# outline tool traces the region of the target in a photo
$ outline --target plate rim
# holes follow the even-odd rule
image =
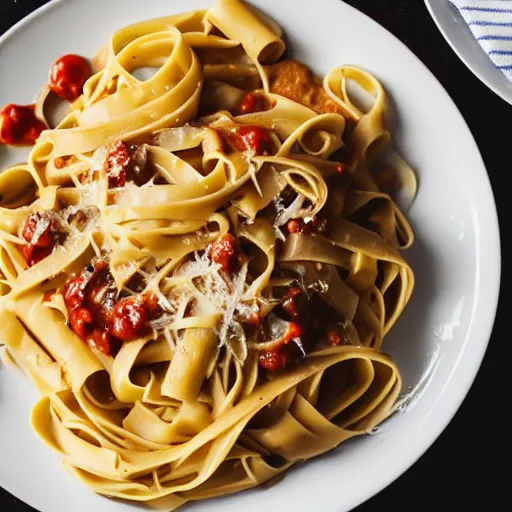
[[[427,9],[437,28],[450,47],[460,60],[473,74],[479,80],[489,89],[504,101],[511,105],[512,105],[512,90],[508,92],[502,88],[492,80],[488,78],[483,74],[479,73],[465,56],[461,50],[448,35],[446,28],[441,21],[437,11],[433,5],[436,0],[424,0]],[[450,0],[440,0],[447,2]],[[505,80],[507,80],[504,74],[503,76]],[[481,51],[485,54],[484,50]]]
[[[368,15],[343,0],[320,0],[324,3],[342,4],[357,16],[362,16],[370,23],[386,32],[387,36],[393,39],[412,57],[417,61],[426,73],[430,76],[445,95],[453,110],[453,115],[458,117],[462,127],[473,142],[482,172],[478,174],[479,184],[486,191],[482,195],[481,210],[486,214],[485,228],[492,247],[493,259],[492,265],[487,265],[487,293],[488,315],[479,319],[480,339],[475,357],[478,362],[467,369],[462,381],[449,402],[449,413],[442,414],[437,422],[431,425],[426,436],[412,448],[401,452],[391,471],[381,478],[374,478],[364,487],[364,491],[355,491],[350,501],[350,510],[366,502],[389,486],[407,471],[421,458],[440,436],[453,419],[470,391],[484,359],[491,336],[496,317],[500,292],[502,266],[500,228],[495,198],[486,167],[478,145],[463,115],[443,85],[426,64],[393,33]],[[0,46],[29,23],[46,12],[70,0],[51,0],[21,19],[0,36]],[[477,295],[464,343],[447,379],[447,384],[450,383],[462,357],[466,353],[467,343],[475,327],[475,314],[482,299]],[[0,486],[28,505],[33,506],[31,497],[20,497],[2,485],[0,480]],[[482,261],[481,251],[477,244],[477,271],[479,274]],[[484,83],[486,82],[465,62],[469,69]],[[446,396],[444,390],[437,398],[436,402]],[[443,33],[444,37],[458,55],[457,51]],[[430,12],[429,0],[424,1]],[[249,2],[257,4],[258,0],[248,0]],[[486,83],[496,94],[501,95]],[[429,415],[423,423],[427,422]]]

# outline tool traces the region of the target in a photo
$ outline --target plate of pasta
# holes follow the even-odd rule
[[[476,145],[458,110],[429,71],[393,36],[350,6],[335,0],[316,1],[313,11],[307,1],[178,0],[118,1],[53,0],[1,37],[0,144],[0,485],[42,512],[149,510],[276,510],[284,503],[298,510],[350,510],[389,484],[419,458],[451,419],[468,390],[482,360],[494,320],[500,277],[499,234],[492,192]]]

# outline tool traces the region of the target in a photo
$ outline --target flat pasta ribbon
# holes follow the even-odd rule
[[[282,76],[278,93],[274,88],[277,66],[286,49],[281,28],[264,14],[240,0],[217,0],[211,8],[134,24],[115,33],[94,59],[95,72],[60,124],[41,133],[26,162],[0,173],[0,319],[7,356],[27,373],[42,396],[31,413],[31,426],[40,439],[60,455],[66,468],[96,493],[171,511],[191,501],[238,492],[273,480],[295,464],[329,451],[348,439],[371,431],[392,413],[402,387],[399,369],[381,349],[386,336],[403,312],[414,289],[414,273],[402,254],[414,241],[413,231],[396,201],[401,193],[409,205],[417,190],[413,170],[390,148],[391,134],[385,123],[386,93],[377,78],[360,68],[342,65],[323,79],[300,84],[300,76]],[[142,307],[148,297],[157,303],[154,316],[144,313],[144,327],[136,331],[137,308],[120,320],[131,323],[135,333],[129,340],[121,339],[115,316],[123,306]],[[90,341],[92,314],[102,317],[100,330],[109,340],[108,350]],[[46,86],[40,95],[35,113],[45,122],[51,90]],[[138,68],[154,68],[154,74],[144,81],[135,77]],[[366,95],[365,107],[352,96],[354,84]],[[306,309],[296,312],[296,295],[307,301]],[[70,306],[78,286],[79,310]],[[91,299],[98,274],[104,281]]]

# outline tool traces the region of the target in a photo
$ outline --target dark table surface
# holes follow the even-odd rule
[[[505,415],[511,400],[509,396],[505,396],[508,361],[510,350],[510,333],[506,326],[504,296],[511,283],[507,257],[510,253],[511,217],[505,215],[511,162],[507,149],[512,143],[512,108],[486,88],[456,57],[438,31],[421,0],[345,0],[350,4],[372,17],[399,38],[425,63],[441,82],[462,112],[478,144],[486,164],[496,199],[500,221],[502,242],[503,270],[500,306],[488,351],[478,376],[468,396],[452,422],[436,442],[418,462],[388,488],[356,509],[357,512],[370,512],[381,510],[414,512],[432,510],[441,505],[452,511],[500,511],[508,508],[511,470],[509,464],[511,443],[507,431],[510,421],[506,422]],[[47,0],[0,0],[0,33],[1,33]],[[28,512],[34,510],[0,488],[0,512]]]

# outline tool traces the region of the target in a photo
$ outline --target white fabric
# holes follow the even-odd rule
[[[486,52],[497,67],[512,81],[512,0],[451,0],[455,7],[457,8],[481,46]]]

